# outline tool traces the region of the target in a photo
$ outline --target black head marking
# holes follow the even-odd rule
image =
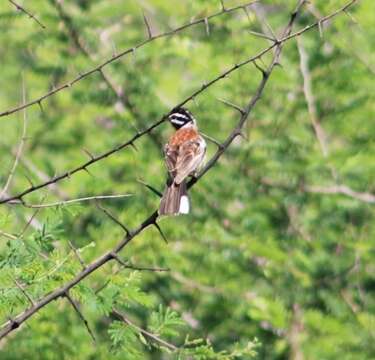
[[[169,115],[168,118],[172,125],[177,129],[178,129],[191,122],[195,122],[195,120],[191,113],[186,109],[182,107],[179,107],[172,110]]]

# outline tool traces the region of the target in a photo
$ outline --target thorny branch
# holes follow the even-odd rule
[[[70,289],[79,283],[88,276],[108,262],[116,259],[119,252],[126,246],[139,234],[151,225],[155,225],[158,218],[158,212],[155,211],[135,229],[128,232],[118,244],[111,250],[104,254],[87,266],[71,280],[47,295],[41,299],[32,306],[14,318],[2,325],[0,332],[0,339],[5,337],[32,316],[51,302],[61,297],[66,296]],[[241,134],[242,128],[246,122],[250,113],[261,96],[268,80],[273,70],[278,63],[282,48],[284,42],[314,27],[318,26],[318,22],[308,26],[301,30],[291,35],[292,26],[302,5],[304,4],[305,0],[300,0],[295,10],[292,14],[289,22],[284,32],[282,39],[263,52],[263,54],[271,49],[275,48],[273,59],[271,63],[268,67],[262,74],[262,79],[255,93],[250,100],[239,120],[238,124],[229,135],[222,145],[217,151],[196,178],[194,178],[188,183],[189,189],[214,166],[219,159],[229,147],[234,139]],[[332,14],[320,20],[321,22],[331,18],[348,8],[357,1],[353,0],[346,5]],[[208,87],[206,86],[197,92],[199,93]],[[246,63],[252,62],[251,57]],[[226,76],[225,72],[219,78]],[[228,70],[227,74],[235,70]],[[164,119],[155,124],[161,123]],[[153,124],[152,128],[158,125]],[[238,68],[238,63],[234,68]],[[219,80],[213,80],[214,83]],[[102,158],[106,156],[101,155]]]
[[[72,18],[65,10],[61,1],[59,0],[50,0],[50,1],[56,9],[57,13],[64,24],[71,39],[76,48],[85,56],[92,61],[95,62],[95,56],[90,52],[89,48],[85,44]],[[98,72],[108,88],[116,98],[116,104],[120,104],[120,110],[127,109],[132,116],[136,119],[139,126],[146,127],[139,112],[130,100],[124,89],[115,82],[103,68]],[[162,145],[159,139],[151,132],[149,135],[159,149],[161,149]],[[118,108],[116,105],[115,107],[116,111]]]
[[[88,167],[95,163],[104,159],[129,146],[133,146],[135,141],[147,134],[163,123],[167,119],[167,114],[164,114],[161,119],[151,125],[147,128],[137,133],[129,140],[113,148],[102,154],[92,158],[79,166],[62,174],[56,176],[43,183],[30,187],[16,195],[0,200],[0,204],[6,203],[15,200],[23,201],[23,197],[40,189],[56,183],[73,175],[78,172],[87,170]],[[283,37],[268,47],[264,49],[257,54],[241,62],[234,65],[210,81],[204,84],[189,96],[179,103],[176,107],[182,106],[196,98],[200,94],[219,81],[225,78],[233,72],[246,65],[260,59],[267,53],[283,44],[285,42],[293,38],[298,36],[311,29],[318,26],[318,24],[327,21],[348,8],[358,0],[351,0],[350,2],[333,13],[306,27],[294,33],[288,34]],[[228,12],[229,8],[225,11]]]
[[[124,50],[117,54],[114,54],[111,58],[106,60],[97,66],[79,75],[70,81],[55,88],[43,95],[27,103],[5,111],[0,113],[0,117],[9,115],[31,106],[42,103],[46,99],[65,89],[69,88],[78,82],[97,72],[102,72],[103,68],[112,63],[129,54],[133,54],[137,50],[149,43],[158,39],[174,35],[192,26],[203,23],[203,25],[207,21],[216,17],[241,9],[243,9],[260,0],[254,0],[248,3],[223,10],[203,18],[192,21],[174,29],[151,37],[145,40],[131,48]]]
[[[7,0],[16,7],[16,9],[22,12],[35,21],[41,28],[45,29],[47,27],[37,19],[33,14],[28,11],[23,7],[18,4],[15,1],[11,0]]]

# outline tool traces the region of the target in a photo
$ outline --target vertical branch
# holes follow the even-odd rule
[[[323,128],[320,123],[316,106],[316,101],[312,89],[312,83],[311,74],[308,65],[308,56],[302,41],[302,37],[297,37],[297,41],[300,58],[300,67],[303,79],[303,89],[307,104],[311,122],[320,146],[321,151],[324,157],[327,157],[329,154],[327,143],[327,138]]]
[[[3,189],[2,190],[0,194],[0,199],[6,194],[11,183],[23,151],[24,145],[26,140],[27,124],[27,116],[26,109],[24,109],[23,114],[23,126],[21,138],[15,157],[15,160],[11,169],[8,177]],[[23,103],[24,104],[26,103],[25,84],[23,79],[22,91]]]

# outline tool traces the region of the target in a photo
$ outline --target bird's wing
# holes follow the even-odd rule
[[[199,138],[187,141],[179,147],[178,155],[175,166],[175,176],[174,180],[176,184],[180,184],[184,179],[195,171],[199,166],[203,160],[205,153],[206,148],[204,139],[200,137]]]
[[[174,178],[176,174],[176,166],[178,155],[178,147],[168,145],[167,143],[164,149],[165,159],[165,160],[168,171],[171,175]]]

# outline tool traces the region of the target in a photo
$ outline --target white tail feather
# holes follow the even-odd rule
[[[188,214],[190,209],[189,199],[188,196],[184,195],[181,197],[180,204],[179,213],[184,214]]]

